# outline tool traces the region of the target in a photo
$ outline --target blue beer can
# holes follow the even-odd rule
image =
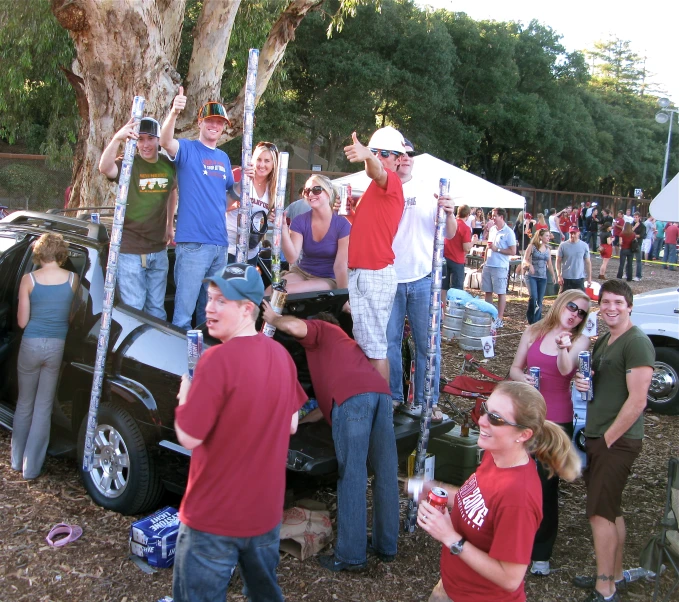
[[[446,178],[440,178],[439,183],[439,195],[448,195],[450,191],[450,179]]]
[[[194,374],[195,368],[203,351],[203,333],[199,330],[189,330],[187,333],[187,352],[189,377],[192,381]]]
[[[593,401],[593,383],[591,375],[591,354],[587,351],[579,352],[578,359],[579,371],[583,376],[583,377],[589,381],[589,390],[585,392],[581,392],[581,399],[584,401]]]
[[[539,392],[540,388],[540,373],[541,371],[539,367],[530,367],[529,369],[529,373],[534,379],[534,385],[533,385]]]

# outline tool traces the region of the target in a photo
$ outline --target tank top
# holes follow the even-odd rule
[[[24,332],[24,338],[48,338],[65,340],[69,324],[69,316],[74,294],[72,283],[75,274],[71,273],[67,281],[57,285],[44,285],[36,281],[33,274],[29,274],[34,285],[30,295],[30,318]]]
[[[557,356],[546,355],[541,351],[540,347],[544,337],[538,337],[530,347],[527,354],[527,367],[540,367],[540,392],[545,399],[547,410],[546,418],[557,423],[568,423],[573,421],[573,408],[570,389],[570,382],[576,370],[567,375],[562,375],[559,371],[557,364]]]
[[[538,247],[534,246],[532,251],[531,258],[534,269],[534,274],[530,274],[530,277],[546,279],[547,277],[547,263],[550,251],[547,249],[543,252],[538,251]]]

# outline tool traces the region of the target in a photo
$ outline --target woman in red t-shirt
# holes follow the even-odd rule
[[[631,223],[625,223],[620,238],[620,262],[616,278],[621,279],[626,266],[626,279],[628,282],[632,281],[632,264],[634,253],[631,247],[632,243],[636,240],[636,235],[633,230]]]
[[[613,237],[611,231],[612,227],[610,223],[606,222],[603,222],[600,227],[600,234],[599,232],[600,244],[599,248],[602,261],[599,273],[599,279],[605,279],[606,270],[609,261],[612,256],[612,241]]]
[[[540,392],[526,383],[502,381],[482,406],[478,445],[486,451],[478,469],[460,488],[433,482],[426,482],[418,509],[418,525],[443,545],[440,564],[441,577],[428,602],[486,602],[491,599],[506,602],[522,602],[526,600],[523,581],[530,560],[534,537],[542,517],[542,495],[536,464],[531,458],[531,453],[552,472],[569,481],[575,480],[580,471],[580,461],[565,433],[555,424],[546,420],[546,405]],[[434,485],[441,486],[448,491],[448,508],[442,513],[426,501],[426,496]]]

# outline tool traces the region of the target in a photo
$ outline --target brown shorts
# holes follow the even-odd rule
[[[587,517],[600,516],[612,522],[618,517],[622,516],[622,494],[633,464],[642,449],[642,440],[620,437],[609,449],[606,445],[604,436],[597,438],[586,437],[586,444],[587,466],[584,471],[583,475],[587,488],[587,496],[586,513]]]
[[[326,281],[329,285],[331,289],[336,289],[337,285],[336,280],[332,278],[327,278],[313,275],[306,271],[301,269],[296,265],[292,265],[289,270],[281,273],[281,276],[284,276],[285,274],[292,273],[297,275],[301,277],[305,280],[309,280],[316,279]]]

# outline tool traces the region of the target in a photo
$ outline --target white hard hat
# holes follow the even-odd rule
[[[406,152],[403,134],[391,126],[387,126],[374,132],[368,144],[369,148],[373,149],[395,151],[399,153],[404,153]]]

